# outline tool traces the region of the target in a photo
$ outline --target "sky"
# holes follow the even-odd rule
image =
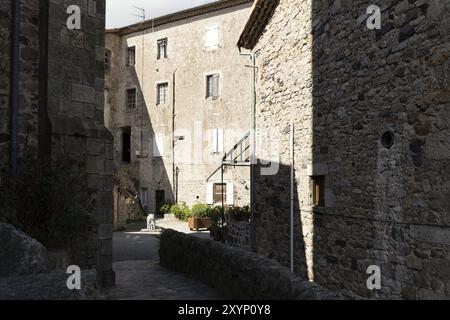
[[[106,28],[117,28],[129,25],[141,21],[141,18],[132,15],[142,15],[142,11],[138,10],[134,6],[146,9],[146,18],[148,19],[168,14],[190,8],[217,1],[218,0],[106,0]]]

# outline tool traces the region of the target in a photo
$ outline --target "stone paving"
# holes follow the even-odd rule
[[[114,300],[220,300],[220,295],[213,289],[207,286],[164,268],[160,266],[159,262],[154,260],[147,260],[145,261],[123,261],[114,263],[114,269],[116,273],[116,287],[105,294],[107,299]]]
[[[159,229],[163,228],[164,229],[172,229],[176,231],[180,232],[197,236],[202,238],[211,239],[209,231],[191,231],[188,227],[188,223],[183,221],[181,221],[174,219],[161,219],[156,221],[156,225]]]
[[[128,226],[127,231],[114,233],[113,244],[114,269],[116,273],[116,286],[103,293],[105,299],[112,300],[220,300],[220,296],[214,289],[196,281],[187,278],[170,270],[161,267],[159,263],[159,241],[158,236],[163,228],[168,228],[205,238],[209,238],[209,232],[193,232],[188,229],[187,223],[174,220],[157,220],[158,232],[148,232],[143,223]]]

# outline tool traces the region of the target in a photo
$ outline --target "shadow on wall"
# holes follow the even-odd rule
[[[255,193],[264,197],[264,201],[255,201],[254,220],[253,224],[255,240],[254,240],[256,252],[278,261],[284,266],[290,268],[291,264],[291,221],[290,216],[291,200],[291,194],[290,190],[291,182],[291,167],[280,163],[278,173],[274,175],[262,175],[261,172],[263,170],[261,166],[256,166],[255,171]],[[294,175],[294,219],[293,223],[294,227],[294,272],[304,279],[308,279],[308,265],[306,255],[305,236],[303,233],[303,227],[299,205],[297,180]],[[267,163],[269,161],[259,160],[259,163]]]
[[[127,220],[153,212],[158,214],[160,207],[166,203],[172,203],[174,198],[170,175],[173,175],[168,169],[171,164],[167,162],[168,157],[158,155],[158,146],[155,139],[158,133],[156,132],[148,111],[153,105],[149,107],[144,99],[143,92],[136,67],[128,66],[123,71],[128,73],[127,88],[125,94],[124,106],[120,105],[119,99],[109,104],[112,108],[116,107],[120,110],[113,110],[110,114],[124,114],[126,118],[111,123],[110,131],[115,135],[115,168],[114,172],[115,196],[114,212],[115,226],[121,226]],[[172,147],[168,145],[172,140],[165,137],[164,144],[165,156]],[[127,95],[135,95],[135,107],[132,107],[128,100]],[[116,83],[106,90],[122,90]],[[126,124],[122,127],[117,126],[117,122]],[[127,112],[120,112],[123,107]],[[119,77],[117,81],[124,80]]]
[[[296,127],[295,150],[295,272],[328,288],[356,298],[424,299],[449,297],[450,263],[448,259],[450,250],[449,190],[450,186],[448,171],[450,164],[449,126],[445,119],[450,119],[450,96],[448,91],[450,63],[448,59],[450,16],[443,14],[449,10],[443,1],[382,1],[382,30],[370,30],[366,25],[368,7],[373,4],[370,0],[357,2],[318,0],[304,1],[300,7],[294,0],[280,3],[258,47],[263,49],[255,52],[259,66],[258,130],[262,131],[273,128],[282,135],[279,173],[273,176],[261,176],[259,164],[255,179],[256,213],[254,222],[256,251],[289,266],[290,178],[286,123],[294,117]],[[369,266],[379,267],[381,272],[381,290],[371,290],[367,288]],[[278,30],[288,27],[294,29],[285,33]],[[289,59],[285,59],[283,52],[289,52]]]
[[[449,118],[450,97],[439,80],[446,79],[445,70],[450,70],[449,60],[439,59],[448,49],[448,15],[438,12],[449,12],[441,1],[425,1],[421,4],[391,0],[379,2],[382,11],[381,30],[369,30],[366,25],[366,10],[374,1],[359,1],[357,5],[349,1],[314,0],[312,12],[313,40],[313,166],[325,168],[323,187],[325,195],[335,199],[314,210],[314,280],[335,290],[364,297],[418,299],[450,297],[448,262],[449,242],[444,239],[449,233],[448,223],[449,201],[444,196],[449,193],[448,174],[443,174],[450,166],[448,143],[445,147],[439,140],[449,138],[449,127],[441,122],[440,118]],[[381,268],[381,290],[368,290],[366,269],[372,264]]]

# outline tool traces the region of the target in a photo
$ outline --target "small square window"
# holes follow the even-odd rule
[[[157,45],[158,48],[157,57],[158,60],[167,58],[167,38],[165,39],[158,40]]]
[[[131,47],[129,48],[128,49],[128,61],[127,59],[128,66],[135,66],[136,62],[136,58],[135,60],[136,54],[135,47]]]
[[[128,89],[127,92],[127,104],[126,102],[127,109],[134,109],[136,108],[136,104],[137,96],[136,98],[137,93],[136,89]]]
[[[206,97],[209,98],[217,99],[219,96],[219,82],[220,78],[219,74],[214,74],[212,75],[208,75],[206,79]]]
[[[157,85],[157,105],[163,105],[168,103],[168,83],[162,83]]]
[[[325,199],[324,195],[325,193],[325,176],[312,176],[311,179],[311,204],[316,207],[324,207],[325,205]]]
[[[222,203],[222,199],[225,204],[227,203],[227,184],[215,183],[213,189],[213,199],[214,203]]]

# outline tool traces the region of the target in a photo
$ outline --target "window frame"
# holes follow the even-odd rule
[[[136,66],[136,47],[134,46],[132,46],[127,48],[127,65],[128,67],[132,67]],[[131,59],[131,53],[133,53],[133,64],[130,63]]]
[[[220,91],[221,74],[218,72],[214,73],[211,73],[206,75],[206,99],[216,100],[219,99],[220,95]],[[214,80],[217,79],[216,88],[216,95],[214,95]]]
[[[156,84],[156,104],[157,106],[161,106],[168,105],[169,101],[169,82],[161,82]],[[166,87],[165,100],[164,102],[161,102],[161,95],[160,88],[164,88],[162,87]]]
[[[136,110],[137,108],[137,88],[135,87],[131,87],[126,89],[126,100],[125,105],[126,103],[126,109],[127,111]],[[132,103],[132,107],[130,107],[130,103],[129,99],[130,97],[129,93],[132,91],[134,91],[134,97]],[[133,107],[133,103],[134,101],[134,105]]]
[[[163,60],[168,58],[168,38],[164,38],[157,40],[157,60]],[[165,56],[161,57],[161,48],[163,43],[164,45],[164,55]]]
[[[311,192],[310,196],[311,206],[316,207],[325,207],[325,184],[326,182],[325,175],[316,175],[310,177],[310,182]]]
[[[227,189],[228,185],[224,181],[223,185],[222,183],[214,183],[213,186],[213,204],[215,204],[222,203],[222,194],[223,196],[223,203],[225,204],[227,204],[227,194],[228,196]],[[220,187],[218,186],[222,186],[222,191],[221,193],[216,192],[216,187]],[[216,196],[217,196],[219,201],[216,201]]]

